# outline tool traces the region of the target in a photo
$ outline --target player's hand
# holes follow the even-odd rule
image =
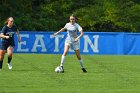
[[[9,36],[4,36],[5,39],[9,39]]]
[[[55,36],[59,33],[55,32],[57,33],[54,33],[54,37]]]
[[[75,38],[74,41],[77,42],[78,40],[78,38]]]

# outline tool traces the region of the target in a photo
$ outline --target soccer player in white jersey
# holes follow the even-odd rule
[[[65,24],[64,28],[60,29],[58,32],[54,33],[54,37],[55,36],[59,33],[63,31],[67,30],[67,36],[65,41],[65,45],[64,52],[61,58],[61,62],[60,66],[61,66],[63,70],[62,73],[64,73],[64,69],[63,64],[65,60],[65,58],[67,54],[70,47],[74,50],[78,59],[83,72],[87,72],[84,66],[83,67],[83,62],[81,57],[80,54],[79,47],[80,47],[79,43],[79,39],[83,36],[84,33],[82,27],[78,24],[76,22],[76,17],[72,15],[70,17],[70,22]],[[80,32],[80,34],[78,37],[78,32]]]

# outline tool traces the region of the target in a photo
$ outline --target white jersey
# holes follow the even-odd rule
[[[81,26],[80,25],[76,23],[72,25],[71,23],[66,23],[65,27],[63,27],[67,29],[67,37],[65,41],[65,45],[67,45],[71,47],[71,49],[76,50],[80,49],[79,48],[79,42],[78,41],[76,42],[73,40],[78,37],[78,32],[82,31],[83,30]]]
[[[67,31],[68,35],[67,33],[67,39],[74,38],[76,38],[78,36],[78,32],[82,31],[82,27],[78,24],[76,23],[72,25],[71,23],[66,23],[65,27],[63,27],[67,29]]]

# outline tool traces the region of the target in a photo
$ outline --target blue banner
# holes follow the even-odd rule
[[[140,34],[138,33],[123,33],[117,32],[119,33],[109,32],[85,32],[83,37],[80,40],[80,50],[81,54],[117,54],[121,55],[126,54],[140,54],[140,48],[138,44],[140,43]],[[64,50],[64,44],[67,32],[63,32],[61,33],[55,37],[52,35],[55,33],[51,32],[38,32],[22,31],[21,33],[20,31],[21,40],[22,40],[19,44],[17,41],[17,37],[15,34],[15,42],[16,44],[14,52],[17,53],[38,53],[55,54],[62,54]],[[68,53],[73,54],[74,52],[74,51],[70,49]]]

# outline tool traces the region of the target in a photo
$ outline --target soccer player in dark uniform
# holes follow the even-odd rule
[[[18,31],[16,24],[15,26],[13,17],[9,17],[6,21],[4,27],[3,27],[0,35],[1,39],[0,46],[0,72],[2,70],[2,66],[5,53],[7,53],[8,57],[8,61],[7,65],[8,63],[8,68],[11,69],[12,69],[12,63],[11,65],[12,56],[15,44],[14,41],[14,33],[17,33],[18,38],[18,42],[20,42],[21,41],[19,33],[19,29]]]

